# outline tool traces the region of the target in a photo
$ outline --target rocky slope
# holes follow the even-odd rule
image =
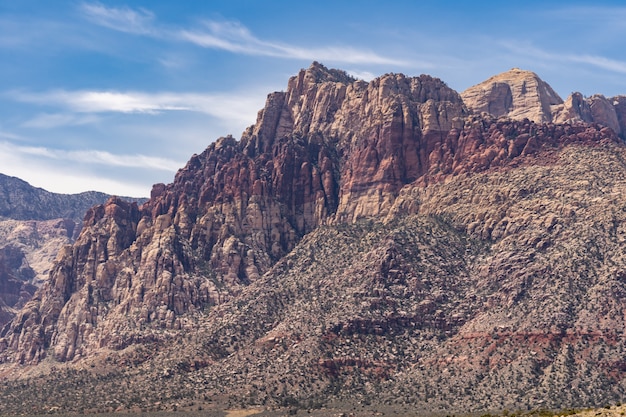
[[[84,213],[93,205],[105,202],[109,196],[99,192],[88,192],[71,195],[53,193],[34,187],[20,179],[0,174],[0,250],[0,298],[0,325],[5,324],[33,294],[36,287],[41,286],[48,276],[58,252],[63,246],[73,243],[81,230]]]
[[[289,80],[287,91],[270,94],[256,122],[239,139],[220,138],[178,172],[172,185],[155,184],[150,200],[141,206],[115,198],[89,210],[77,241],[60,252],[48,281],[0,332],[0,372],[6,379],[2,394],[21,406],[0,411],[63,409],[84,410],[163,406],[178,401],[224,401],[232,404],[313,407],[335,400],[357,405],[384,404],[424,411],[458,411],[600,403],[624,396],[623,327],[624,258],[620,249],[624,239],[626,149],[612,127],[573,119],[561,125],[470,113],[460,96],[435,77],[387,74],[367,83],[316,63]],[[541,91],[552,91],[537,79]]]
[[[497,117],[504,116],[517,120],[522,120],[526,118],[537,123],[546,122],[562,123],[577,122],[585,122],[601,124],[610,128],[624,139],[626,138],[626,96],[620,96],[608,98],[598,94],[584,99],[581,93],[574,92],[564,101],[551,87],[532,72],[515,68],[492,77],[485,81],[467,89],[461,95],[465,104],[476,113],[486,112]]]

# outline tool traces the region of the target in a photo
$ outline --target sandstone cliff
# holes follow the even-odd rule
[[[607,98],[602,95],[594,95],[585,99],[579,92],[572,93],[564,102],[559,96],[546,82],[542,80],[533,72],[515,68],[492,77],[485,81],[467,89],[461,95],[466,106],[476,113],[484,112],[497,117],[504,116],[517,120],[528,119],[535,122],[550,122],[559,123],[582,122],[597,123],[610,128],[624,139],[626,134],[626,126],[624,122],[624,96]]]
[[[552,121],[552,106],[563,105],[563,101],[553,89],[533,72],[515,68],[494,76],[483,82],[467,89],[461,94],[466,105],[477,113],[484,112],[497,116],[506,116],[518,120],[526,118],[537,123]]]
[[[626,150],[608,116],[603,124],[592,122],[606,109],[600,97],[597,109],[577,95],[567,102],[583,116],[556,123],[469,113],[460,95],[434,77],[386,74],[368,83],[315,63],[289,80],[286,91],[270,94],[255,123],[240,138],[220,138],[178,172],[172,184],[155,184],[149,201],[140,206],[115,198],[89,209],[79,238],[59,253],[48,281],[0,332],[0,373],[25,377],[25,369],[42,361],[64,367],[66,373],[33,377],[28,384],[8,383],[2,394],[20,404],[62,400],[73,392],[84,407],[150,405],[184,398],[229,399],[240,405],[318,405],[330,400],[411,404],[419,411],[489,410],[576,401],[587,404],[621,397],[625,393],[626,367],[622,366],[624,304],[621,253]],[[545,83],[537,79],[511,92],[512,103],[531,93],[537,114],[564,105]],[[80,380],[93,394],[86,397],[72,382]],[[496,96],[506,96],[506,88],[497,87]],[[493,109],[509,102],[496,98]]]

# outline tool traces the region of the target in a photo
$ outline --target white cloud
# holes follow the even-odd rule
[[[375,78],[377,76],[376,75],[368,71],[367,71],[348,70],[347,73],[352,76],[358,79],[364,80],[365,81],[369,81]]]
[[[58,160],[69,162],[87,162],[91,164],[95,164],[106,165],[112,167],[124,167],[148,169],[169,171],[174,173],[182,165],[180,161],[175,161],[164,158],[141,155],[117,155],[106,151],[94,150],[74,150],[70,151],[31,146],[16,146],[6,142],[1,147],[6,151],[15,154],[42,157],[49,159]]]
[[[213,94],[164,92],[156,93],[105,91],[90,91],[80,90],[76,91],[54,90],[54,91],[34,93],[19,91],[8,92],[4,95],[16,101],[37,104],[44,106],[59,106],[76,113],[105,113],[109,112],[126,113],[139,113],[156,114],[167,111],[186,111],[203,113],[223,120],[241,123],[250,123],[254,121],[257,112],[263,105],[264,95],[250,93],[244,94]],[[93,119],[69,115],[57,114],[40,116],[26,123],[30,127],[51,127],[64,124],[91,123]]]
[[[99,3],[82,3],[79,10],[91,21],[101,26],[123,32],[147,35],[154,34],[152,23],[154,19],[154,14],[146,9],[142,8],[135,10],[128,7],[117,8],[105,6]]]
[[[146,172],[156,173],[149,176],[157,177],[158,170],[166,171],[165,177],[170,177],[171,173],[179,163],[159,158],[148,157],[141,155],[115,155],[100,151],[66,151],[56,150],[40,147],[29,147],[21,146],[5,141],[0,141],[0,172],[6,175],[15,176],[28,182],[34,186],[41,187],[49,191],[61,193],[77,193],[89,190],[101,191],[111,194],[141,197],[149,195],[150,187],[141,177]],[[108,175],[103,175],[101,170],[93,169],[93,164],[107,165],[115,169]],[[118,171],[123,169],[127,172],[136,172],[138,175],[119,175]]]
[[[313,60],[359,64],[372,64],[410,66],[416,65],[404,60],[382,56],[372,51],[345,46],[305,47],[260,39],[253,35],[248,28],[238,22],[232,21],[205,21],[201,29],[164,29],[154,25],[155,15],[146,9],[114,8],[108,7],[98,3],[93,4],[83,3],[80,10],[91,21],[99,25],[118,31],[166,39],[173,39],[193,44],[205,48],[224,50],[238,54],[275,57],[289,59]]]
[[[244,26],[237,22],[228,21],[222,22],[206,21],[203,30],[181,30],[178,35],[184,40],[205,48],[220,49],[235,53],[293,59],[301,59],[363,64],[377,64],[409,66],[406,61],[385,57],[371,51],[339,46],[329,46],[313,48],[309,48],[275,42],[265,41],[256,37]]]
[[[626,61],[620,61],[597,55],[583,54],[552,53],[530,45],[522,45],[512,42],[501,42],[501,45],[513,52],[520,55],[525,55],[532,58],[560,63],[568,62],[573,63],[585,64],[613,72],[626,74]]]
[[[626,61],[620,61],[600,56],[590,55],[562,55],[563,59],[573,62],[586,64],[607,70],[620,73],[626,74]]]

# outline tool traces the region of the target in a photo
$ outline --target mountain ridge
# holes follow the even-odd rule
[[[190,159],[171,184],[155,184],[149,201],[140,206],[115,198],[88,210],[84,227],[73,246],[61,250],[48,281],[0,332],[0,371],[8,376],[37,364],[91,364],[113,379],[93,379],[98,389],[118,392],[120,406],[130,407],[133,400],[146,405],[180,396],[222,398],[226,391],[240,405],[320,404],[331,400],[412,404],[424,411],[488,410],[530,406],[538,400],[555,407],[567,401],[597,403],[624,395],[619,319],[626,309],[618,295],[625,291],[619,242],[625,241],[622,225],[626,151],[614,128],[576,116],[563,123],[535,123],[520,111],[518,119],[474,112],[457,93],[436,77],[386,74],[368,83],[315,63],[289,80],[287,91],[270,94],[255,123],[238,140],[224,136]],[[136,381],[125,395],[115,389],[115,375]],[[95,396],[90,404],[95,407],[106,400]],[[572,395],[561,389],[575,382]],[[108,362],[121,364],[106,372]]]
[[[84,214],[89,208],[106,200],[111,195],[95,191],[89,191],[73,194],[64,194],[51,192],[42,188],[34,187],[27,182],[16,177],[0,174],[0,192],[3,198],[0,203],[0,218],[8,218],[16,220],[49,220],[63,218],[71,219],[78,223],[82,222]]]

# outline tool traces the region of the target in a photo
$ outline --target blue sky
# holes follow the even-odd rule
[[[426,73],[440,78],[459,92],[498,73],[516,67],[535,71],[565,99],[573,91],[610,97],[626,93],[626,5],[620,1],[509,1],[319,1],[314,2],[230,0],[194,1],[64,1],[0,0],[0,173],[16,176],[47,190],[68,193],[96,190],[119,195],[148,196],[152,183],[169,182],[193,153],[199,153],[218,137],[230,134],[238,138],[245,127],[253,123],[269,92],[286,89],[287,79],[315,60],[367,80],[392,71],[414,76]]]

